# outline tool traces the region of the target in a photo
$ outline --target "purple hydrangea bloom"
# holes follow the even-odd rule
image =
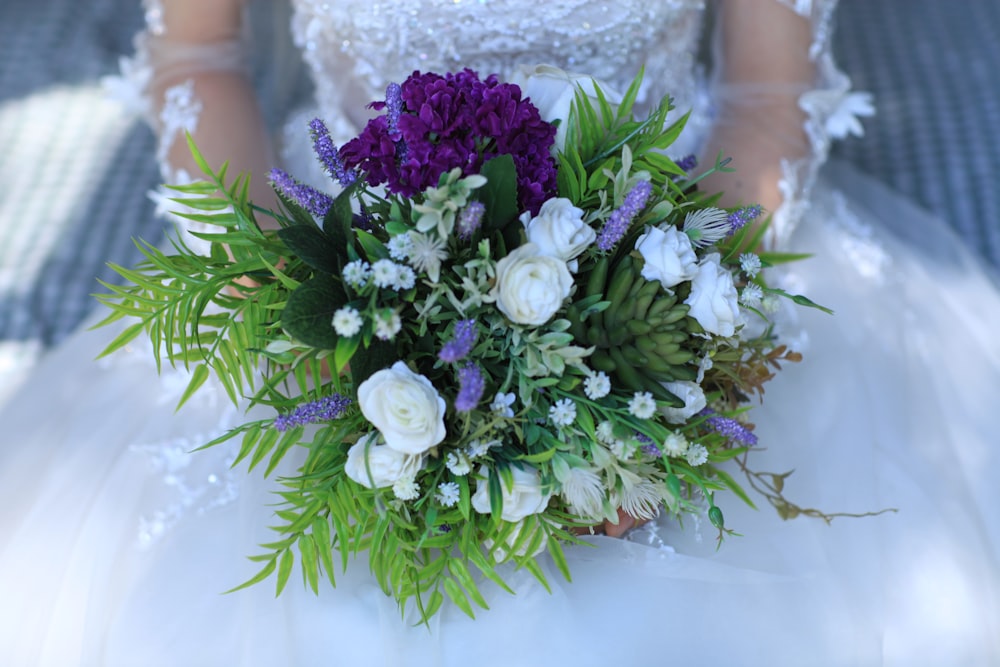
[[[604,252],[612,250],[625,235],[633,219],[645,206],[648,199],[652,192],[652,185],[647,181],[642,180],[636,183],[631,190],[627,193],[621,206],[613,212],[604,225],[596,241],[598,249]]]
[[[325,216],[333,202],[332,198],[298,181],[282,170],[275,168],[269,173],[269,179],[273,187],[282,194],[296,203],[300,206],[314,215],[321,218]]]
[[[340,154],[347,167],[360,169],[371,186],[386,184],[389,191],[409,197],[438,184],[441,175],[458,166],[465,176],[478,173],[485,162],[498,155],[508,154],[512,156],[517,172],[519,205],[536,214],[542,203],[556,193],[556,164],[550,153],[555,137],[555,126],[542,120],[536,108],[521,96],[520,87],[502,83],[493,75],[482,81],[474,71],[467,69],[445,75],[415,72],[398,88],[402,105],[397,117],[395,94],[387,92],[387,101],[372,103],[371,108],[388,112],[369,121],[360,136],[344,145]]]
[[[331,421],[340,417],[352,403],[351,399],[337,394],[302,404],[286,415],[280,415],[274,419],[273,425],[276,430],[283,432],[291,428],[326,421]]]
[[[346,168],[341,157],[334,144],[326,126],[319,118],[314,118],[309,125],[312,134],[314,151],[329,175],[337,180],[342,186],[346,187],[356,181],[356,174]]]
[[[458,370],[459,392],[455,400],[455,409],[459,412],[469,412],[476,408],[482,397],[485,387],[485,381],[481,371],[476,364],[469,362]]]
[[[727,221],[730,226],[730,233],[737,231],[760,216],[763,208],[759,205],[753,205],[738,209],[729,214]]]
[[[748,428],[738,421],[734,419],[715,414],[711,409],[705,409],[699,414],[704,415],[709,415],[705,422],[708,427],[734,443],[749,446],[755,446],[758,442],[757,436],[751,432]]]
[[[440,351],[438,356],[443,361],[450,363],[454,363],[467,357],[471,352],[476,341],[477,331],[475,320],[461,320],[456,324],[452,340],[445,344]]]

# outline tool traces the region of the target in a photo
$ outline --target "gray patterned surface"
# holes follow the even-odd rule
[[[54,344],[74,329],[94,304],[89,294],[100,289],[95,279],[111,279],[105,261],[129,264],[139,258],[130,237],[159,241],[163,232],[144,193],[157,182],[150,131],[103,98],[98,78],[115,71],[118,55],[130,51],[130,40],[142,21],[138,0],[3,0],[0,4],[0,206],[0,347],[30,356],[41,346]],[[934,0],[842,0],[837,41],[838,56],[858,87],[876,92],[880,115],[867,123],[868,136],[839,146],[837,154],[949,220],[984,257],[1000,267],[1000,132],[1000,79],[993,68],[1000,60],[1000,48],[991,31],[1000,23],[1000,4],[993,0],[965,0],[960,4]],[[265,100],[285,99],[290,91],[303,92],[303,76],[277,76],[262,62],[258,69]],[[269,5],[255,16],[258,27],[284,19]],[[283,107],[264,109],[272,121],[282,117]],[[260,59],[272,51],[267,43]]]

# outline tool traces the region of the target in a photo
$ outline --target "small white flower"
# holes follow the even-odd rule
[[[460,452],[450,452],[446,458],[446,467],[451,473],[457,476],[466,476],[471,470],[471,466],[469,460],[465,454]]]
[[[475,459],[485,455],[492,447],[498,446],[501,444],[499,440],[484,441],[480,440],[474,440],[466,447],[466,454],[469,459]]]
[[[411,243],[409,262],[417,271],[426,273],[432,282],[438,282],[440,276],[441,262],[448,258],[445,239],[434,238],[426,234],[410,233]]]
[[[685,454],[685,457],[688,463],[693,466],[698,466],[707,462],[708,458],[708,451],[702,444],[695,444],[690,446]]]
[[[731,232],[731,226],[728,220],[729,213],[722,209],[710,207],[709,208],[699,209],[688,213],[683,224],[683,230],[689,237],[693,246],[697,248],[706,247],[726,237]]]
[[[600,477],[590,468],[579,467],[570,469],[566,477],[562,482],[561,496],[567,503],[572,513],[586,519],[600,519],[603,515],[603,506],[605,494]]]
[[[753,253],[744,253],[740,255],[739,259],[742,271],[750,278],[756,277],[762,268],[762,264],[759,256]]]
[[[749,308],[755,308],[760,305],[763,297],[763,290],[757,283],[748,283],[743,289],[739,299],[741,304]]]
[[[416,279],[415,272],[409,266],[397,265],[397,271],[396,280],[392,287],[397,291],[410,289],[414,287]]]
[[[577,411],[575,403],[570,398],[565,398],[558,401],[549,409],[548,414],[550,421],[558,426],[570,426],[576,419]]]
[[[455,482],[442,482],[438,487],[439,492],[436,499],[445,507],[452,507],[458,503],[460,496],[460,490],[459,485]]]
[[[631,458],[635,450],[634,444],[621,439],[615,439],[610,445],[610,451],[618,460],[625,461]]]
[[[768,314],[775,314],[780,308],[780,302],[778,298],[772,294],[764,296],[761,303],[761,309]]]
[[[721,254],[713,253],[703,258],[698,267],[698,271],[691,283],[691,292],[684,302],[690,307],[689,315],[696,320],[706,332],[724,337],[731,337],[735,332],[737,327],[743,324],[742,318],[738,305],[738,296],[732,275],[721,263]]]
[[[402,261],[407,259],[412,249],[413,244],[409,232],[391,237],[387,244],[387,248],[391,258]]]
[[[679,433],[672,433],[663,441],[662,449],[670,456],[678,457],[684,455],[688,450],[689,445],[687,440],[683,434]]]
[[[375,315],[375,336],[381,340],[391,340],[400,330],[402,325],[400,316],[395,310],[386,310]]]
[[[668,422],[675,424],[682,424],[695,414],[699,412],[706,407],[707,401],[703,391],[697,383],[686,381],[676,381],[663,384],[666,389],[685,403],[683,408],[661,407],[660,412]]]
[[[514,412],[512,406],[516,398],[515,393],[497,393],[490,405],[490,410],[499,416],[510,418],[514,417]]]
[[[612,494],[611,499],[612,505],[620,507],[631,516],[641,519],[656,519],[661,498],[661,494],[653,482],[630,471],[619,468],[618,472],[621,483],[621,489]]]
[[[343,268],[343,278],[348,284],[357,289],[362,288],[368,281],[371,275],[371,268],[368,263],[360,259],[349,263]]]
[[[382,259],[375,262],[371,268],[373,281],[378,288],[389,288],[393,287],[397,281],[398,273],[398,265],[390,259]]]
[[[640,419],[649,419],[655,414],[657,405],[650,392],[636,392],[630,400],[628,406],[629,412],[634,416]]]
[[[354,307],[346,306],[337,310],[334,315],[332,321],[332,325],[339,336],[346,337],[352,337],[359,333],[363,324],[363,320],[359,312]]]
[[[611,392],[611,385],[609,376],[604,371],[600,371],[587,377],[584,381],[584,391],[587,397],[593,400],[597,400],[606,396]]]
[[[395,496],[401,500],[414,500],[419,497],[420,491],[419,486],[413,477],[408,476],[399,479],[394,483],[392,488]]]
[[[596,432],[596,436],[599,441],[605,444],[612,444],[616,441],[613,425],[608,421],[602,421],[597,427]]]

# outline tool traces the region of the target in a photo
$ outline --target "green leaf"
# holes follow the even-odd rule
[[[517,192],[517,174],[513,159],[508,153],[493,158],[484,164],[480,173],[487,178],[487,184],[477,191],[477,195],[485,207],[484,220],[484,228],[487,232],[505,229],[512,221],[516,220],[518,215]]]
[[[444,587],[450,599],[466,614],[471,618],[476,618],[473,610],[464,590],[459,585],[456,581],[450,578],[444,578]]]
[[[354,355],[351,362],[351,375],[355,388],[376,372],[389,367],[400,359],[394,347],[389,341],[373,340],[371,344],[366,348],[359,349]]]
[[[281,594],[287,582],[294,564],[294,556],[291,550],[289,549],[282,552],[278,569],[278,573],[276,587],[276,596]]]
[[[358,185],[353,184],[342,191],[334,200],[323,221],[323,230],[333,241],[336,247],[344,253],[346,259],[347,248],[352,245],[354,237],[353,230],[353,215],[352,201]]]
[[[208,367],[204,365],[197,365],[194,369],[191,379],[188,384],[177,405],[177,409],[180,409],[184,404],[205,382],[208,379],[210,372]]]
[[[319,271],[331,274],[339,274],[342,265],[338,261],[343,255],[342,250],[337,247],[332,239],[314,225],[294,225],[278,230],[277,234],[284,244],[299,258],[307,265]]]
[[[315,348],[332,350],[336,348],[338,337],[332,323],[334,313],[346,303],[348,299],[341,284],[331,277],[320,274],[306,281],[290,294],[281,318],[281,323],[287,333],[297,340]]]
[[[302,564],[304,578],[313,592],[318,594],[318,571],[317,546],[311,534],[301,534],[298,541]]]
[[[475,582],[462,559],[458,558],[450,558],[448,562],[448,568],[451,573],[460,583],[475,603],[483,609],[489,609],[488,604],[481,594]]]
[[[312,528],[312,532],[317,549],[319,559],[331,583],[335,583],[335,572],[332,555],[332,546],[329,521],[326,517],[318,516],[313,519]]]
[[[559,570],[568,581],[572,581],[570,570],[560,542],[555,536],[550,535],[547,542],[547,546],[549,553],[552,558],[554,563]]]
[[[367,258],[370,262],[374,262],[380,259],[386,259],[390,257],[388,250],[382,242],[372,234],[362,229],[356,229],[355,234],[364,251]]]
[[[247,588],[261,582],[272,574],[275,569],[277,564],[277,560],[276,555],[264,556],[269,559],[267,563],[254,577],[231,589],[224,592],[228,594]]]

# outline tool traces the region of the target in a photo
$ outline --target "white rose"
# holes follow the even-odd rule
[[[358,402],[363,414],[380,432],[387,446],[406,454],[419,454],[438,444],[444,439],[446,432],[444,422],[446,404],[428,379],[411,371],[403,362],[398,361],[391,368],[380,370],[373,374],[358,387]]]
[[[564,261],[551,256],[539,254],[539,247],[531,242],[516,249],[498,262],[496,266],[496,284],[489,295],[496,300],[498,308],[512,321],[519,324],[543,325],[554,316],[570,293],[573,284],[572,277]]]
[[[543,512],[553,494],[543,494],[541,490],[540,477],[535,469],[526,470],[513,466],[509,469],[513,476],[512,485],[508,486],[506,482],[501,482],[503,503],[501,518],[506,521],[517,522],[529,515]],[[487,514],[491,512],[487,478],[478,482],[477,489],[471,499],[473,507],[478,513]],[[489,471],[484,467],[479,471],[488,478]]]
[[[559,121],[554,147],[561,152],[564,148],[566,139],[566,122],[578,87],[597,106],[596,85],[603,92],[606,99],[615,109],[622,100],[622,96],[603,83],[587,75],[570,73],[551,65],[539,65],[534,67],[520,66],[509,80],[521,88],[523,96],[529,99],[538,110],[543,120],[550,122]]]
[[[350,448],[344,470],[348,477],[367,488],[380,488],[390,486],[403,477],[415,475],[422,465],[423,457],[406,454],[383,444],[374,444],[378,434],[372,433],[362,438]]]
[[[569,270],[575,270],[576,266],[575,258],[596,240],[596,232],[583,221],[584,211],[574,206],[570,200],[563,198],[552,198],[543,203],[538,215],[532,218],[529,211],[523,214],[521,220],[525,227],[528,241],[538,246],[541,254],[549,255],[570,263]]]
[[[691,292],[685,302],[690,308],[690,314],[700,325],[707,332],[726,337],[732,336],[735,332],[736,325],[741,322],[737,291],[730,272],[720,265],[721,258],[718,253],[713,253],[703,258],[693,279]]]
[[[702,389],[697,383],[688,381],[675,381],[662,384],[666,389],[685,403],[683,408],[660,407],[659,411],[670,423],[681,424],[685,422],[691,417],[704,409],[707,405],[706,398]]]
[[[636,240],[635,248],[643,257],[644,263],[641,273],[642,277],[649,281],[658,280],[663,287],[668,289],[695,276],[698,270],[697,259],[689,236],[671,225],[666,231],[654,226]]]

